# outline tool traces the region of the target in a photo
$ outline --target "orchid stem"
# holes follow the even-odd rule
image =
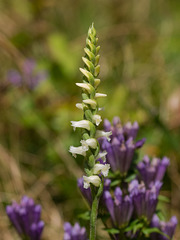
[[[102,182],[99,187],[97,193],[94,198],[92,204],[91,214],[90,219],[90,235],[89,240],[96,240],[96,224],[98,212],[99,201],[103,191],[103,182]]]

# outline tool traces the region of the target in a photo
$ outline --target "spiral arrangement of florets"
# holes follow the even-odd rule
[[[101,180],[99,176],[100,172],[103,176],[107,176],[110,166],[109,164],[101,164],[97,162],[97,159],[101,157],[106,155],[106,153],[99,153],[100,147],[97,138],[105,136],[109,139],[111,132],[98,131],[97,127],[102,120],[100,115],[98,114],[99,110],[97,99],[100,97],[106,97],[106,94],[98,93],[97,89],[100,83],[100,79],[98,77],[100,70],[99,60],[100,56],[99,54],[100,46],[97,45],[98,39],[96,36],[96,31],[93,24],[89,29],[88,34],[86,41],[86,46],[84,49],[85,55],[82,59],[84,63],[84,68],[79,68],[83,75],[83,83],[75,83],[78,87],[82,88],[82,103],[77,103],[76,107],[83,110],[83,120],[79,121],[71,121],[72,126],[76,129],[76,127],[83,129],[81,144],[81,146],[77,147],[70,146],[70,151],[75,158],[77,153],[84,156],[86,160],[85,173],[86,171],[87,176],[84,176],[84,187],[87,188],[90,186],[90,183],[97,187],[101,184]]]

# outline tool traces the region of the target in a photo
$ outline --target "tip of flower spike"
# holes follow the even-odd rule
[[[94,25],[94,21],[89,28],[88,33],[88,34],[92,34],[95,35],[96,33],[96,31]]]

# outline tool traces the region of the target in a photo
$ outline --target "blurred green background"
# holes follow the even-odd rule
[[[68,150],[70,145],[78,146],[80,139],[80,131],[73,132],[69,121],[82,119],[82,112],[75,108],[75,104],[81,101],[80,89],[75,86],[75,82],[81,82],[82,76],[78,68],[83,66],[81,58],[84,54],[83,50],[87,31],[90,24],[94,21],[99,39],[101,59],[101,70],[100,77],[102,81],[100,87],[100,92],[107,93],[108,97],[100,101],[100,105],[105,108],[102,112],[102,117],[112,120],[113,116],[119,116],[123,122],[137,120],[141,126],[138,138],[146,137],[147,141],[140,153],[141,158],[145,153],[151,156],[167,156],[172,160],[166,176],[162,194],[170,198],[170,203],[162,204],[167,221],[171,214],[176,214],[180,221],[180,146],[180,86],[179,82],[180,70],[180,0],[141,0],[137,1],[111,0],[73,0],[0,0],[0,7],[0,123],[0,239],[12,240],[17,238],[5,214],[5,205],[13,199],[19,200],[23,194],[27,194],[43,205],[43,219],[46,224],[43,239],[63,239],[63,221],[81,221],[77,216],[88,208],[76,186],[76,177],[81,177],[83,168],[81,158],[73,159]],[[30,59],[35,62],[34,75],[45,72],[43,81],[37,82],[34,87],[29,87],[28,82],[30,78],[24,69],[24,63]],[[17,84],[8,74],[21,76],[21,83]],[[177,228],[175,239],[180,239],[180,233]]]

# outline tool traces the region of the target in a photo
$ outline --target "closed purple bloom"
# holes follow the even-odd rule
[[[151,222],[151,227],[153,228],[157,228],[163,233],[169,236],[169,240],[170,238],[171,240],[173,236],[178,222],[176,217],[174,216],[171,218],[169,222],[160,221],[157,215],[154,214]],[[168,238],[165,236],[161,234],[157,233],[152,233],[151,236],[151,240],[157,240],[155,239],[162,240],[168,240]]]
[[[123,197],[122,192],[120,188],[118,187],[117,186],[114,192],[114,200],[112,197],[109,191],[105,191],[104,196],[106,206],[110,214],[113,225],[113,226],[117,227],[121,227],[125,225],[130,221],[133,211],[133,202],[131,196],[128,195],[124,196]]]
[[[147,187],[151,186],[149,185],[156,182],[157,181],[162,181],[163,178],[167,168],[169,164],[169,160],[167,157],[163,157],[162,160],[159,158],[153,158],[151,161],[148,156],[144,156],[143,160],[142,161],[138,163],[137,168],[140,174],[141,179],[143,180],[146,186]]]
[[[113,125],[106,119],[105,118],[104,125],[104,130],[107,131],[112,131],[112,134],[110,142],[105,138],[98,139],[102,150],[107,152],[107,161],[111,166],[111,168],[113,172],[118,171],[122,174],[126,174],[130,167],[134,154],[135,150],[143,145],[146,139],[142,139],[135,143],[135,139],[137,135],[139,127],[137,121],[132,124],[129,122],[123,126],[122,125],[120,120],[118,117],[114,117],[113,121]]]
[[[129,188],[130,196],[132,197],[136,214],[139,217],[146,217],[148,221],[151,221],[151,219],[155,211],[157,205],[158,199],[158,195],[162,184],[161,182],[157,182],[154,184],[148,189],[146,189],[145,185],[143,182],[139,184],[137,180],[134,180],[130,183]]]
[[[44,222],[40,220],[41,210],[41,206],[39,205],[35,205],[34,201],[33,199],[26,196],[23,196],[21,200],[20,204],[16,203],[15,201],[10,205],[6,207],[6,212],[10,220],[20,236],[23,237],[27,237],[31,240],[40,240],[41,236],[44,226]]]
[[[83,186],[84,182],[83,184],[83,178],[79,178],[77,182],[78,187],[83,196],[87,201],[89,204],[90,206],[92,203],[92,196],[90,187],[87,189],[86,190]],[[103,193],[100,199],[100,204],[104,205],[104,193],[105,191],[110,189],[111,180],[110,179],[106,179],[105,177],[104,182],[104,186]]]
[[[64,236],[63,240],[87,240],[87,235],[85,227],[80,227],[79,223],[75,223],[75,224],[73,227],[69,222],[65,222],[67,223],[64,223]]]
[[[47,73],[44,71],[37,71],[37,65],[35,61],[31,59],[26,59],[28,60],[25,60],[22,66],[21,72],[20,72],[16,70],[10,70],[7,75],[7,78],[13,85],[18,86],[22,86],[22,85],[26,86],[30,89],[34,89],[39,83],[47,78]]]
[[[90,187],[86,189],[85,189],[83,185],[84,185],[84,181],[83,178],[84,177],[80,178],[77,180],[77,184],[80,191],[83,196],[91,206],[92,203],[92,196]]]

